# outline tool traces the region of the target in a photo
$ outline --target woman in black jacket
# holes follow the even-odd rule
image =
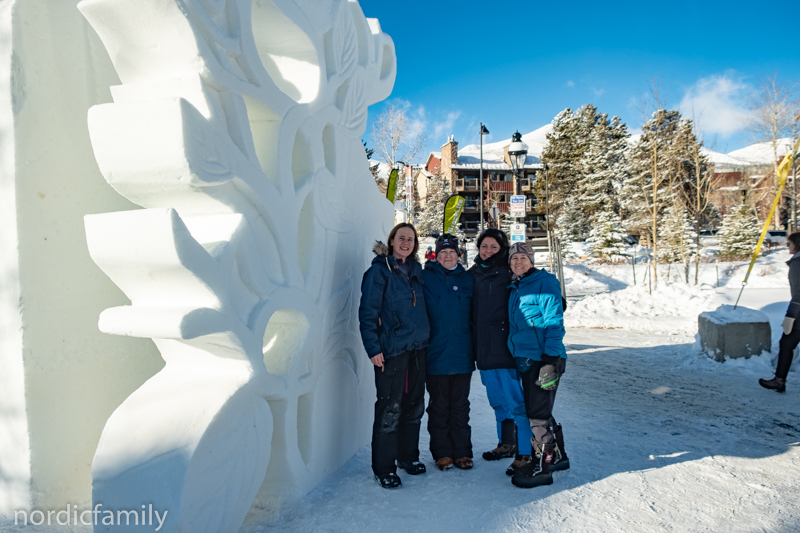
[[[800,324],[797,320],[800,310],[800,232],[795,232],[787,237],[787,244],[791,258],[787,263],[789,267],[789,278],[791,301],[788,307],[782,324],[783,334],[780,340],[778,360],[775,376],[771,380],[759,379],[759,383],[762,387],[780,392],[785,392],[785,381],[791,366],[794,350],[800,342]]]
[[[396,473],[397,465],[411,475],[424,473],[427,469],[419,460],[419,441],[420,423],[424,408],[426,354],[430,333],[424,293],[422,289],[422,269],[417,259],[419,244],[417,233],[412,224],[402,223],[394,227],[388,238],[388,246],[378,241],[373,250],[376,256],[362,279],[359,319],[362,342],[374,368],[377,394],[372,440],[372,466],[375,477],[383,488],[400,487],[401,481]]]
[[[508,304],[510,291],[511,275],[508,259],[509,244],[505,233],[497,229],[491,228],[484,231],[478,238],[478,256],[469,271],[473,275],[474,285],[472,309],[473,332],[477,366],[486,389],[489,402],[494,410],[497,424],[498,445],[495,449],[482,453],[483,458],[491,461],[514,456],[514,460],[507,471],[510,475],[530,461],[532,432],[527,416],[519,374],[507,344],[509,332]]]

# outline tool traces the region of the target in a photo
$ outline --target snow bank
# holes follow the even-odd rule
[[[566,327],[619,328],[655,332],[693,334],[697,329],[697,316],[702,312],[715,307],[716,295],[713,291],[690,285],[660,283],[650,295],[647,285],[633,286],[612,292],[600,294],[572,303],[565,314]]]

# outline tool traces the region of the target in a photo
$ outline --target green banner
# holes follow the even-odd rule
[[[444,222],[443,227],[444,233],[455,234],[458,224],[461,215],[465,204],[465,198],[458,195],[451,195],[445,203],[444,214]]]
[[[388,180],[387,187],[386,198],[394,205],[397,189],[398,173],[397,169],[392,169]]]

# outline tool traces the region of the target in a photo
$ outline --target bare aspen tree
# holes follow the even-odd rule
[[[755,141],[769,143],[772,149],[773,185],[769,188],[772,195],[777,194],[778,186],[778,155],[781,139],[794,134],[795,118],[800,110],[800,97],[797,83],[783,83],[778,81],[778,73],[764,79],[758,91],[752,98],[750,103],[751,111],[750,121],[748,128]],[[779,228],[781,224],[781,211],[777,209],[773,220],[774,228]]]
[[[405,110],[391,103],[379,116],[372,126],[371,133],[372,142],[375,151],[380,159],[392,166],[398,161],[409,163],[415,159],[423,147],[425,140],[425,132],[414,128]]]

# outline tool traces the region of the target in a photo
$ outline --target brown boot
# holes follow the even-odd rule
[[[512,476],[520,470],[524,466],[532,460],[532,456],[528,455],[516,455],[514,460],[507,469],[506,472],[507,475]]]
[[[483,453],[482,457],[486,460],[492,461],[514,456],[517,449],[517,445],[504,444],[500,443],[495,449]]]
[[[458,468],[463,469],[469,469],[473,468],[474,464],[472,458],[468,457],[463,457],[455,459],[455,464]]]
[[[767,389],[774,390],[781,393],[785,392],[785,379],[781,379],[776,376],[769,380],[759,379],[759,384],[763,387]]]
[[[444,471],[453,467],[453,459],[449,457],[443,457],[435,461],[436,467],[440,470]]]

